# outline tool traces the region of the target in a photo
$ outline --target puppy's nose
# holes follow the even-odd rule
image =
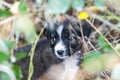
[[[64,52],[64,50],[58,50],[57,53],[62,56]]]

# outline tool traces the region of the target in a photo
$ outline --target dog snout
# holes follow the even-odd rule
[[[61,56],[63,56],[64,52],[64,50],[58,50],[57,53]]]

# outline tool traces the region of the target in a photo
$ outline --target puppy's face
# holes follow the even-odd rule
[[[51,49],[52,49],[54,54],[59,58],[63,59],[71,55],[71,53],[70,49],[73,48],[74,48],[78,45],[79,45],[77,41],[78,41],[75,34],[72,32],[69,26],[70,25],[68,21],[67,21],[63,23],[57,23],[52,25],[52,26],[48,24],[48,27],[46,29],[46,35],[49,41]]]

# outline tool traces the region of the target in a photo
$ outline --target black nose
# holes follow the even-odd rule
[[[64,50],[58,50],[57,53],[62,56],[64,52]]]

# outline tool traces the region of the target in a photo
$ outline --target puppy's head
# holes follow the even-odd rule
[[[48,23],[48,26],[46,28],[46,35],[50,44],[51,49],[52,49],[54,54],[59,58],[64,58],[70,55],[70,49],[69,48],[70,44],[69,46],[69,41],[68,37],[70,36],[68,27],[69,25],[69,23],[68,22],[62,23],[54,22],[56,23],[51,24],[53,23]]]
[[[74,48],[74,50],[77,46],[78,44],[79,46],[78,41],[76,35],[72,29],[70,27],[70,22],[67,20],[66,20],[62,23],[56,22],[52,24],[50,23],[48,23],[48,27],[47,25],[45,32],[48,40],[50,44],[51,49],[52,49],[54,54],[59,58],[63,59],[71,55],[71,48]]]

